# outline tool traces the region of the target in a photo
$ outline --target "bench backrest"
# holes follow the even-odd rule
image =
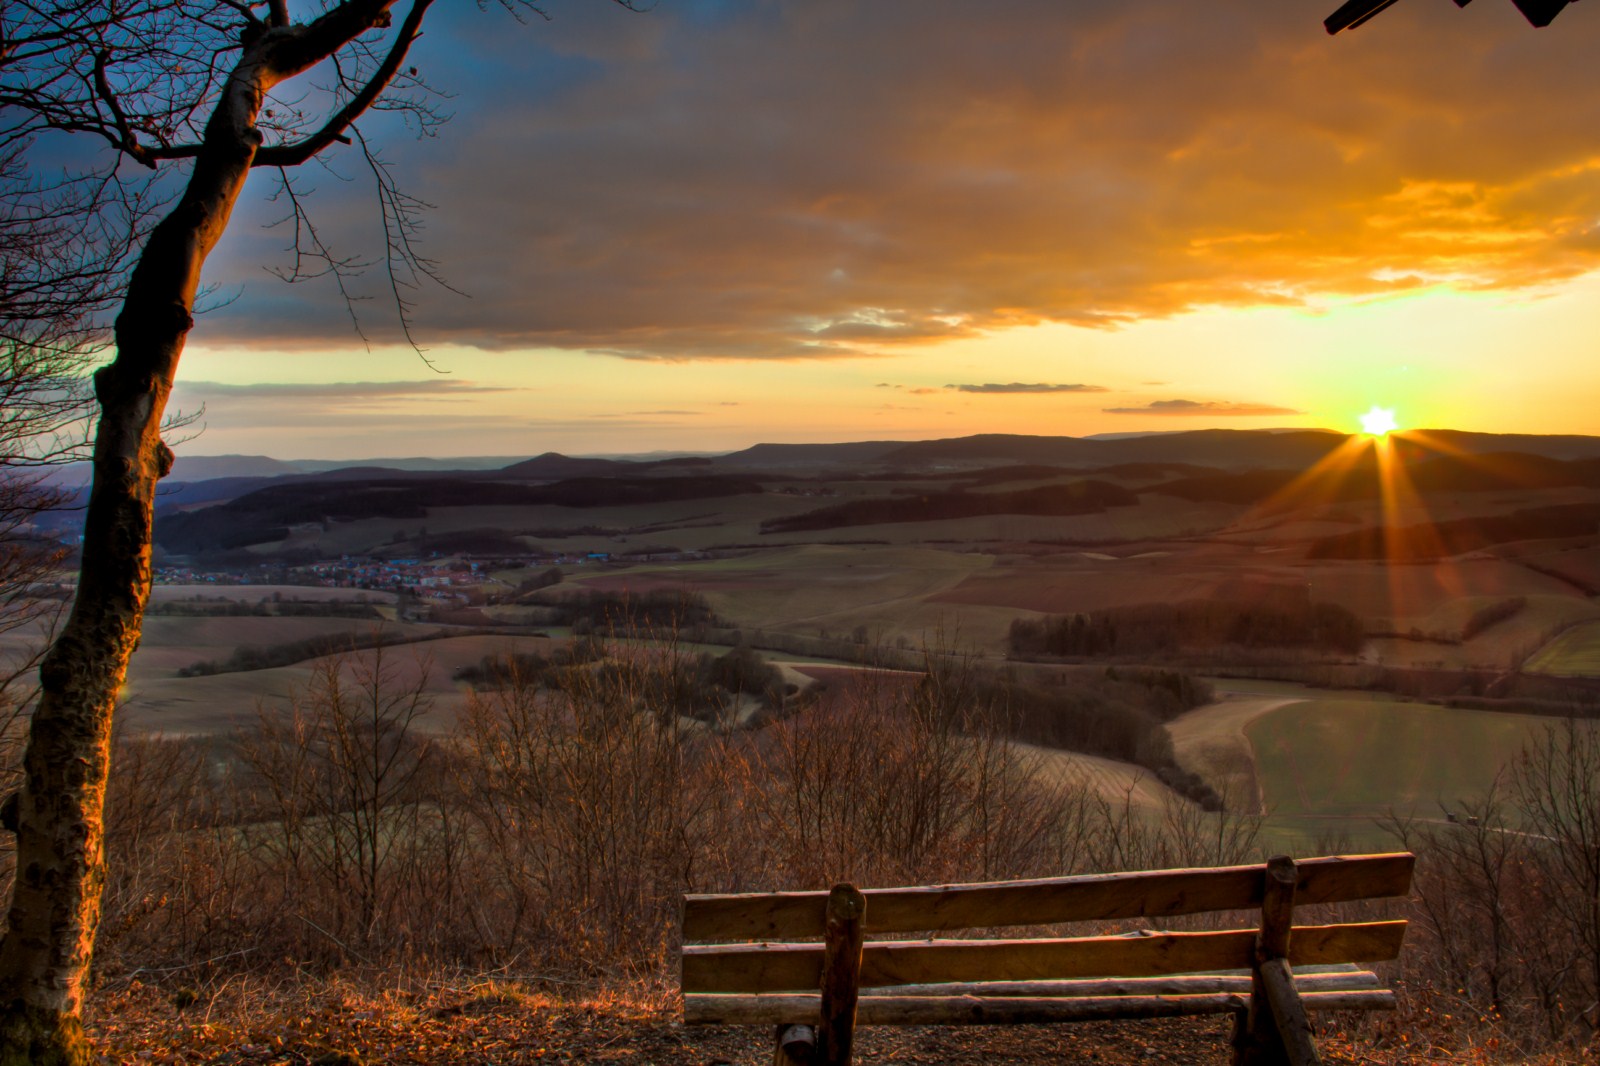
[[[1266,864],[1229,867],[1155,871],[974,884],[867,890],[863,925],[867,936],[1177,916],[1262,907],[1266,889]],[[865,987],[952,982],[1028,981],[1172,975],[1248,968],[1254,965],[1258,928],[1063,938],[868,940],[861,954],[860,984]],[[826,892],[686,896],[684,909],[683,992],[756,994],[817,989],[822,972]],[[1415,856],[1400,853],[1306,859],[1295,863],[1294,905],[1327,904],[1407,895]],[[1398,956],[1405,926],[1402,920],[1293,927],[1288,956],[1291,965],[1384,961]]]

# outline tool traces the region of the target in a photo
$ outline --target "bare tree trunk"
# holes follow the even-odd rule
[[[17,867],[8,927],[0,952],[0,1066],[16,1063],[87,1063],[90,1053],[79,1020],[105,879],[103,813],[112,712],[139,637],[150,585],[154,486],[170,470],[173,454],[160,438],[163,415],[189,329],[203,265],[225,230],[252,165],[296,166],[343,139],[354,120],[373,106],[398,74],[433,0],[414,0],[385,52],[356,50],[352,69],[365,71],[319,128],[297,141],[264,148],[258,121],[268,92],[277,84],[329,60],[369,31],[389,29],[396,0],[340,0],[306,23],[294,24],[286,0],[220,5],[239,14],[238,59],[215,97],[209,119],[197,146],[141,142],[104,71],[114,59],[103,35],[118,30],[124,55],[149,65],[148,38],[200,33],[195,52],[212,58],[235,48],[232,32],[171,0],[96,24],[84,43],[82,26],[43,23],[47,58],[89,48],[98,91],[90,104],[36,92],[40,112],[61,128],[100,132],[130,158],[152,166],[163,160],[193,158],[193,167],[181,202],[153,231],[134,269],[115,332],[117,357],[94,377],[99,412],[79,584],[70,618],[40,666],[40,700],[33,716],[22,789],[0,809],[0,824],[17,831]],[[203,106],[172,87],[166,69],[142,66],[151,84],[133,89],[129,98],[157,97],[152,115],[185,116]]]
[[[184,196],[170,215],[155,228],[135,270],[116,327],[117,357],[94,376],[100,412],[95,441],[93,484],[85,522],[80,577],[71,616],[40,667],[41,688],[24,763],[25,780],[9,816],[17,833],[17,870],[7,933],[0,947],[0,1063],[87,1063],[91,1055],[79,1020],[105,879],[103,813],[113,709],[139,635],[150,588],[153,505],[156,483],[171,467],[173,452],[159,439],[163,415],[189,328],[202,265],[225,229],[261,139],[253,123],[266,87],[247,52],[209,124]]]

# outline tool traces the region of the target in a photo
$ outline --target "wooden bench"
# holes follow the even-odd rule
[[[1016,1024],[1234,1013],[1233,1061],[1241,1066],[1318,1063],[1306,1011],[1333,1009],[1393,1009],[1396,1000],[1373,973],[1348,965],[1396,959],[1401,948],[1404,920],[1294,926],[1293,907],[1407,895],[1415,856],[1400,853],[1293,860],[1283,856],[1254,865],[859,891],[848,884],[823,892],[685,896],[681,982],[686,1024],[776,1024],[775,1064],[846,1066],[856,1025]],[[999,939],[865,939],[887,935],[1166,917],[1258,908],[1257,927],[1210,931],[1146,931],[1117,935]]]

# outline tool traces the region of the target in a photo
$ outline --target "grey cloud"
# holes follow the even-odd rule
[[[497,386],[486,386],[449,378],[433,378],[421,380],[385,382],[289,383],[239,384],[200,381],[180,382],[176,387],[183,399],[244,398],[258,400],[334,400],[342,402],[359,402],[364,400],[406,398],[426,398],[432,400],[456,395],[467,396],[520,390]]]
[[[1196,401],[1184,399],[1157,400],[1143,406],[1104,408],[1103,413],[1177,416],[1256,417],[1263,416],[1291,416],[1305,413],[1295,409],[1272,405],[1221,401]]]
[[[966,393],[989,394],[1038,394],[1061,393],[1101,393],[1109,391],[1106,387],[1086,384],[1065,384],[1012,382],[1008,384],[995,383],[977,384],[948,384],[945,388]]]

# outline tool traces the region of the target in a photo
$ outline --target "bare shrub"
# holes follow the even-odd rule
[[[690,755],[683,728],[673,711],[672,689],[681,663],[637,650],[559,672],[552,688],[542,688],[512,666],[494,689],[472,693],[457,736],[459,797],[505,905],[498,914],[482,902],[472,912],[491,955],[536,943],[554,964],[587,968],[658,963],[700,842],[713,829],[699,817],[703,796],[714,783],[712,760]]]
[[[422,787],[433,743],[419,731],[419,719],[430,706],[425,662],[409,678],[382,645],[368,653],[333,656],[317,661],[308,688],[292,696],[285,711],[262,707],[256,727],[238,739],[237,755],[245,771],[239,839],[275,890],[277,921],[289,924],[280,935],[312,957],[324,954],[292,931],[295,921],[342,951],[362,956],[374,950],[402,948],[412,940],[418,911],[408,889],[429,857],[437,809]]]
[[[1414,884],[1413,927],[1401,965],[1414,996],[1457,1022],[1441,1039],[1458,1043],[1479,1032],[1523,1053],[1590,1040],[1595,1032],[1600,991],[1600,738],[1589,724],[1568,719],[1528,744],[1511,766],[1508,776],[1481,796],[1455,805],[1444,823],[1392,817],[1385,827],[1420,859]]]
[[[431,738],[418,729],[427,704],[425,669],[405,670],[385,648],[328,658],[284,707],[262,706],[256,726],[221,747],[150,739],[126,744],[119,755],[113,842],[119,856],[108,898],[110,966],[149,973],[278,965],[383,964],[421,958],[585,978],[661,971],[675,936],[682,892],[817,888],[842,879],[879,885],[1237,861],[1254,847],[1254,820],[1210,814],[1174,795],[1164,812],[1106,798],[1099,788],[1052,765],[1053,756],[1010,740],[1004,689],[980,681],[960,659],[929,656],[924,672],[855,670],[819,700],[756,727],[692,717],[681,688],[703,665],[668,641],[610,646],[593,640],[530,671],[513,655],[484,676],[449,737]]]
[[[1072,820],[1087,802],[1082,788],[1046,786],[1033,760],[1008,739],[998,724],[1005,710],[985,700],[966,667],[934,664],[921,676],[865,671],[848,690],[775,725],[752,744],[751,788],[747,804],[772,884],[814,887],[847,878],[865,884],[904,883],[909,880],[989,879],[1037,871],[1067,850],[1061,838],[1083,829]]]

